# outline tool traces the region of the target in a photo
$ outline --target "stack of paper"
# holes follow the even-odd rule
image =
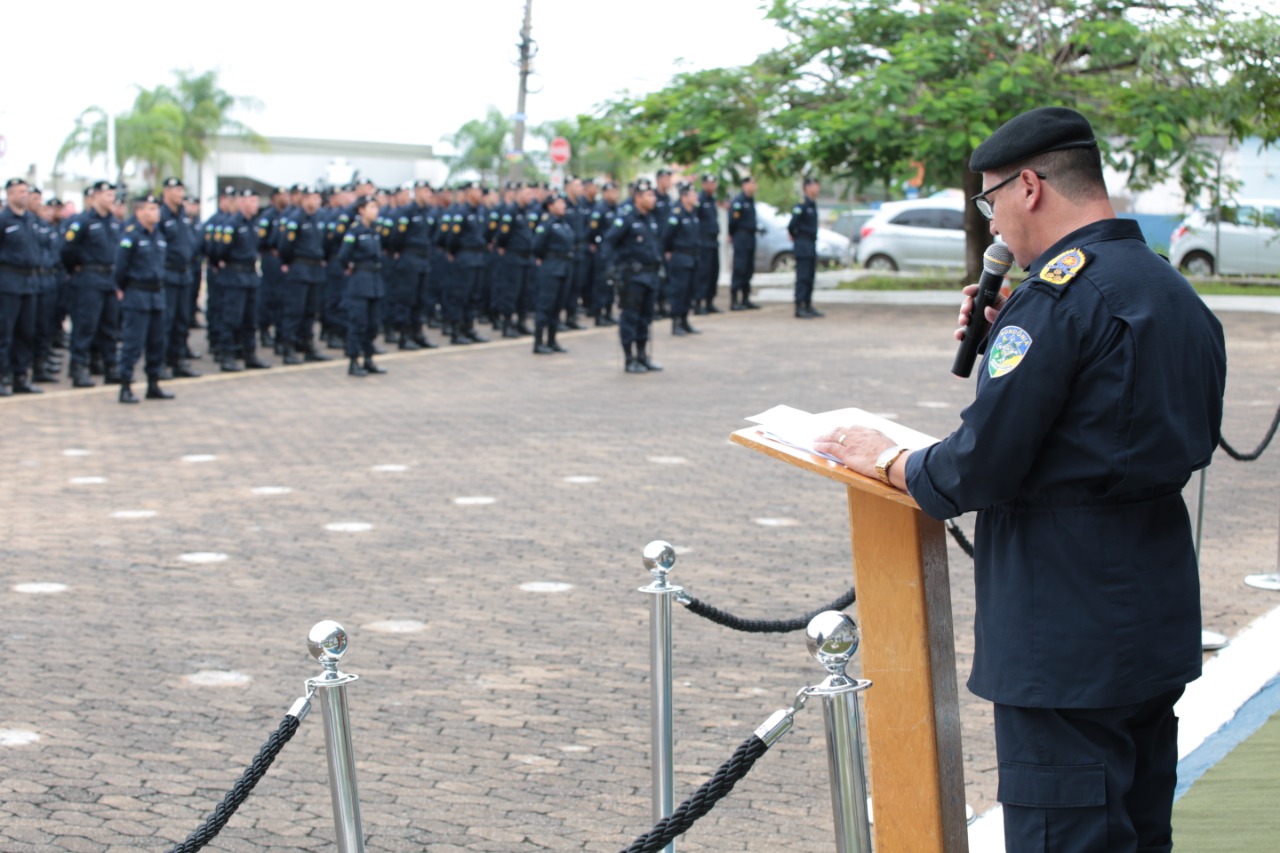
[[[746,420],[759,425],[761,435],[771,440],[839,462],[834,456],[817,451],[813,446],[815,439],[840,427],[866,427],[881,431],[897,444],[916,450],[936,443],[937,439],[892,421],[857,408],[849,408],[813,414],[785,405],[779,405]]]

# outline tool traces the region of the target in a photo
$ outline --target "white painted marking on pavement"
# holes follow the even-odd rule
[[[952,407],[952,404],[944,401],[919,401],[916,405],[922,408],[937,409],[943,409]]]
[[[24,730],[10,729],[0,729],[0,746],[20,746],[30,744],[39,741],[39,736],[36,732]]]
[[[694,551],[693,547],[689,546],[673,546],[674,553],[678,555],[683,555],[688,554]]]
[[[683,465],[689,463],[685,457],[673,456],[653,456],[648,458],[648,461],[655,464],[674,465]]]
[[[572,476],[567,476],[563,478],[563,482],[574,484],[587,484],[599,482],[600,478],[595,476],[583,475],[576,475]]]
[[[67,457],[85,457],[91,455],[91,451],[80,448],[71,448],[63,451],[62,454]]]
[[[111,518],[122,519],[145,519],[155,517],[158,511],[150,510],[120,510],[111,513]]]
[[[410,466],[403,464],[381,464],[373,466],[371,470],[377,472],[403,472],[409,470]]]
[[[251,676],[235,671],[224,671],[202,670],[188,676],[184,679],[190,684],[215,687],[226,686],[241,686],[251,682]]]
[[[79,485],[86,485],[103,484],[107,482],[107,478],[96,476],[84,476],[80,477],[74,477],[69,480],[70,484]]]
[[[426,624],[420,621],[412,620],[385,620],[367,624],[363,627],[371,631],[396,634],[401,633],[414,633],[426,630]]]
[[[545,593],[555,593],[568,591],[573,588],[572,584],[561,582],[527,582],[519,585],[519,589],[526,592]]]
[[[454,499],[455,505],[464,506],[480,506],[494,504],[497,498],[485,496],[469,496],[467,497],[458,497]]]
[[[30,594],[54,594],[63,592],[68,588],[66,584],[51,582],[31,582],[16,584],[11,588],[16,592]]]
[[[196,564],[207,564],[221,562],[228,559],[228,555],[224,553],[214,552],[190,552],[179,555],[179,559],[184,562]]]
[[[256,495],[281,495],[290,493],[293,491],[291,487],[275,486],[252,487],[251,492]]]
[[[213,454],[189,454],[181,457],[183,462],[196,463],[210,462],[217,459],[217,456]]]
[[[761,526],[772,527],[781,527],[798,526],[800,522],[795,519],[787,518],[757,518],[753,520]]]
[[[374,525],[370,523],[349,521],[350,522],[337,522],[326,524],[324,529],[334,532],[366,532],[373,529]]]

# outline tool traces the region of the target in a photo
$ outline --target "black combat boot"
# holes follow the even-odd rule
[[[646,371],[662,371],[664,366],[652,360],[646,351],[649,345],[649,341],[639,341],[636,346],[637,352],[637,361],[644,367]]]
[[[304,357],[297,352],[292,346],[286,344],[284,350],[283,364],[292,366],[295,365],[300,365],[304,363]]]
[[[110,364],[104,366],[104,385],[120,384],[121,378],[119,368],[117,364]]]
[[[73,362],[70,367],[69,373],[73,387],[80,388],[94,387],[96,383],[91,376],[88,366],[82,363]]]
[[[138,398],[134,395],[128,382],[121,382],[118,401],[123,404],[135,404],[139,403]]]
[[[701,332],[698,328],[692,327],[689,321],[687,313],[681,315],[679,319],[686,334],[700,334]]]
[[[25,371],[14,374],[12,389],[15,394],[43,394],[44,390],[31,382],[26,372]]]
[[[556,329],[553,327],[548,330],[547,341],[547,345],[553,353],[566,353],[567,351],[564,347],[557,343],[556,338]]]
[[[555,351],[544,342],[546,329],[542,326],[538,326],[535,331],[533,348],[532,351],[535,355],[542,354],[551,354]]]
[[[388,371],[374,362],[373,356],[366,356],[363,363],[363,367],[367,374],[386,374]]]
[[[487,343],[490,339],[478,333],[478,331],[473,326],[465,332],[466,336],[474,343]]]
[[[811,300],[805,303],[810,317],[817,318],[825,317],[825,313],[814,308]]]
[[[672,334],[675,336],[684,336],[688,334],[682,324],[679,316],[672,316]]]
[[[14,394],[11,386],[12,380],[10,376],[6,375],[0,375],[0,398],[10,397]]]
[[[149,379],[146,395],[146,399],[151,400],[171,400],[175,398],[174,394],[163,389],[160,385],[158,380],[154,379]]]
[[[533,331],[528,324],[528,316],[524,314],[520,314],[517,321],[516,330],[522,336],[532,335]]]
[[[422,348],[413,332],[412,323],[404,326],[400,332],[398,345],[401,351],[416,351]]]
[[[633,346],[629,345],[624,347],[626,358],[625,372],[630,373],[646,373],[647,369],[634,353]]]
[[[360,363],[358,358],[352,357],[349,362],[348,376],[363,378],[369,376],[368,372]]]

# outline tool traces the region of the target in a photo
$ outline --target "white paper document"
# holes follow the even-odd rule
[[[896,443],[912,450],[917,450],[935,443],[938,439],[858,408],[849,408],[819,413],[810,413],[785,405],[779,405],[746,420],[758,424],[760,434],[766,438],[838,462],[835,457],[818,451],[813,447],[814,439],[839,427],[861,426],[879,430]]]

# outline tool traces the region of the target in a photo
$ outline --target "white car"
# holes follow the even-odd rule
[[[884,271],[911,269],[946,269],[965,270],[964,206],[968,203],[960,193],[947,192],[929,198],[884,203],[873,216],[862,225],[855,262],[869,269]]]
[[[756,206],[758,228],[762,231],[757,237],[755,272],[777,272],[793,270],[795,266],[794,242],[787,230],[791,217],[791,210],[780,211],[767,203],[757,201]],[[816,246],[818,267],[849,266],[852,260],[852,246],[849,239],[829,229],[819,228]]]
[[[1240,199],[1235,205],[1222,207],[1220,217],[1211,212],[1196,212],[1187,217],[1172,234],[1169,259],[1177,267],[1192,275],[1203,276],[1213,275],[1274,274],[1280,272],[1280,199]]]

